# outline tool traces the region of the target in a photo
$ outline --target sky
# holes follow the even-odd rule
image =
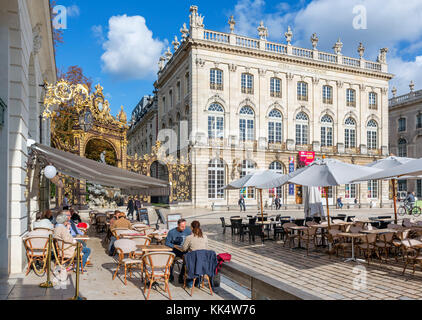
[[[389,48],[387,59],[389,66],[389,72],[396,75],[390,84],[390,90],[395,85],[399,95],[408,93],[410,80],[414,81],[416,90],[422,88],[422,0],[305,0],[287,1],[241,0],[209,1],[197,0],[149,1],[129,0],[111,1],[89,0],[57,0],[57,5],[65,6],[67,10],[66,29],[63,30],[64,43],[56,47],[56,58],[57,68],[65,71],[69,66],[78,65],[84,70],[84,74],[92,79],[94,85],[100,83],[104,88],[104,92],[111,105],[112,114],[116,115],[122,105],[129,116],[142,97],[151,94],[154,89],[153,84],[157,77],[159,57],[167,50],[176,35],[180,41],[180,29],[185,22],[189,27],[189,7],[196,4],[204,18],[205,29],[225,32],[229,31],[228,19],[232,14],[236,22],[235,33],[256,38],[258,37],[257,28],[261,20],[268,28],[268,40],[285,43],[284,35],[289,25],[293,33],[292,45],[312,49],[310,38],[314,32],[319,37],[318,49],[322,51],[333,52],[333,45],[340,38],[343,45],[342,53],[347,56],[358,57],[357,49],[361,41],[365,48],[364,58],[375,61],[381,48]]]

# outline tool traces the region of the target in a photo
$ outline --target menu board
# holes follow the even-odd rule
[[[170,230],[177,228],[177,222],[182,218],[180,214],[169,214],[167,217],[167,229]]]

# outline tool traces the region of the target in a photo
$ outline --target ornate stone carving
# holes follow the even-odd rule
[[[357,52],[358,50],[358,53],[361,59],[362,59],[363,56],[365,51],[365,48],[362,43],[360,43]]]
[[[412,80],[409,85],[410,90],[411,94],[414,90],[415,85],[413,81],[414,80]]]
[[[261,20],[260,24],[257,29],[258,31],[258,35],[259,33],[260,40],[266,40],[268,36],[268,29],[264,26],[264,22],[262,21]]]
[[[343,47],[343,43],[341,42],[340,37],[337,42],[335,44],[333,48],[333,50],[334,50],[336,54],[341,54],[341,51]]]
[[[170,49],[170,47],[168,47],[167,51],[165,53],[166,60],[169,61],[172,57],[173,55]]]
[[[237,68],[237,66],[236,65],[232,63],[233,64],[229,64],[229,71],[232,72],[236,72]]]
[[[367,87],[365,84],[359,84],[359,87],[361,91],[365,91]]]
[[[162,56],[161,56],[158,63],[159,67],[160,72],[163,68],[164,69],[166,58]]]
[[[343,88],[344,82],[342,81],[336,81],[337,87],[339,88]]]
[[[205,63],[205,62],[206,61],[201,58],[197,58],[196,61],[196,65],[200,67],[204,67]]]
[[[32,31],[33,33],[33,52],[35,55],[38,54],[42,46],[41,26],[41,23],[37,23],[33,29]]]
[[[180,43],[178,40],[177,36],[175,36],[173,41],[172,44],[174,47],[174,51],[177,51],[178,47],[179,49]]]
[[[314,85],[318,85],[320,81],[320,78],[316,77],[314,77],[313,76],[312,81]]]
[[[288,30],[285,34],[286,41],[289,46],[291,44],[292,36],[293,38],[293,33],[290,27],[291,26],[288,26]]]
[[[230,27],[230,32],[233,33],[234,33],[236,23],[234,19],[233,15],[232,15],[229,20],[228,23]]]
[[[388,88],[387,87],[383,87],[382,89],[381,87],[381,93],[384,95],[388,93]],[[373,89],[372,91],[374,91]]]
[[[185,22],[180,30],[181,34],[182,32],[182,42],[185,42],[188,37],[189,31],[187,28],[186,23]]]
[[[294,74],[290,73],[289,72],[286,76],[286,77],[288,81],[292,81],[294,78]]]
[[[319,38],[318,38],[316,33],[313,33],[312,37],[311,38],[311,43],[314,50],[316,50],[318,42],[319,42]]]
[[[381,50],[380,48],[380,53],[378,57],[377,61],[381,63],[387,63],[387,58],[388,48],[382,48]]]
[[[397,92],[397,88],[395,87],[393,87],[392,91],[393,97],[396,97]]]
[[[266,70],[262,68],[258,68],[260,69],[258,71],[260,76],[265,76],[266,72]]]
[[[203,16],[198,14],[198,7],[194,5],[193,4],[190,8],[190,13],[191,11],[190,18],[190,27],[193,28],[203,28],[204,26],[203,22],[204,18]]]

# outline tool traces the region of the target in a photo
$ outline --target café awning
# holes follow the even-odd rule
[[[167,196],[170,192],[170,187],[168,182],[139,174],[105,164],[70,153],[37,143],[34,143],[28,146],[36,156],[37,160],[44,165],[52,165],[56,167],[57,171],[79,180],[84,180],[89,183],[98,184],[110,187],[116,187],[122,189],[123,193],[130,194],[135,194],[151,196]]]

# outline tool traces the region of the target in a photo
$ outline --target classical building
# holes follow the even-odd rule
[[[158,119],[157,115],[158,109],[157,96],[144,96],[133,111],[128,132],[128,155],[131,156],[145,154],[150,154],[156,142],[158,133]]]
[[[390,150],[393,154],[401,157],[418,158],[422,158],[422,90],[414,91],[415,86],[412,80],[409,86],[411,92],[397,97],[397,90],[393,87],[393,97],[389,102],[389,140]],[[421,180],[398,180],[398,191],[415,191],[418,197],[422,197],[422,184]]]
[[[241,177],[254,169],[271,169],[283,174],[302,166],[306,159],[321,158],[335,158],[346,162],[364,165],[388,154],[388,82],[394,76],[388,73],[386,48],[381,49],[376,62],[365,60],[363,44],[358,45],[358,58],[343,56],[340,38],[334,45],[334,54],[317,50],[318,38],[315,33],[311,38],[312,49],[301,48],[291,45],[293,32],[289,27],[285,35],[287,44],[275,43],[267,40],[268,32],[263,22],[257,27],[258,38],[249,38],[235,33],[235,21],[233,17],[229,20],[230,33],[207,30],[204,26],[204,17],[199,14],[196,5],[190,8],[190,24],[181,28],[181,39],[175,38],[172,43],[174,50],[168,49],[164,56],[160,58],[158,78],[154,85],[157,91],[159,129],[173,129],[178,141],[171,139],[171,145],[177,143],[178,154],[189,154],[191,163],[191,197],[193,206],[207,207],[220,205],[237,204],[240,192],[221,189],[227,182]],[[389,203],[388,183],[371,181],[357,185],[342,186],[330,189],[329,198],[332,204],[339,195],[347,204],[356,200],[363,204],[373,203],[379,205]],[[276,192],[286,204],[301,203],[301,187],[286,186],[275,190],[269,190],[264,193],[265,200]],[[241,190],[249,204],[256,204],[256,195],[252,190]]]
[[[50,121],[39,118],[42,112],[41,105],[44,81],[56,82],[56,68],[49,0],[0,0],[0,151],[0,274],[19,273],[23,271],[26,260],[25,253],[21,236],[28,230],[31,219],[38,210],[46,208],[48,204],[48,188],[42,188],[45,184],[39,179],[40,174],[33,170],[27,170],[28,151],[26,142],[30,139],[49,145],[50,141]]]

